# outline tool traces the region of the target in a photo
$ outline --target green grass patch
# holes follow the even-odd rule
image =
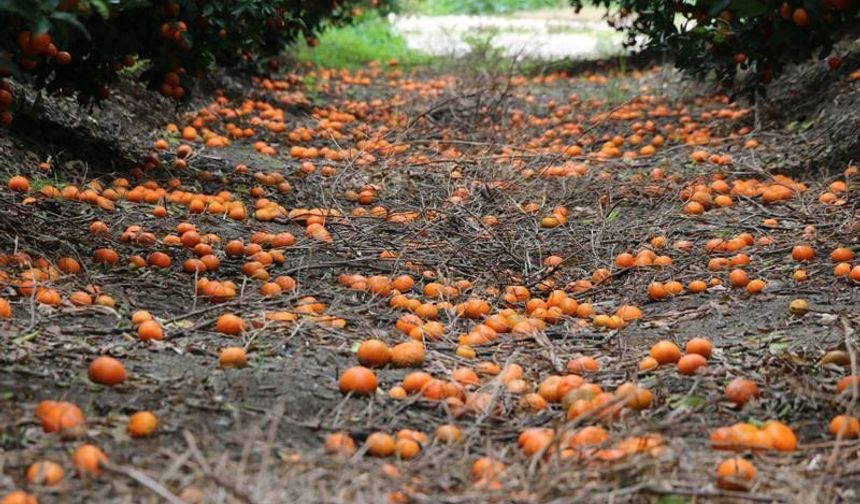
[[[300,41],[290,48],[291,55],[299,62],[310,62],[319,67],[352,69],[364,66],[373,61],[384,63],[394,59],[403,67],[410,68],[427,65],[434,61],[432,57],[408,48],[405,39],[395,32],[386,20],[374,15],[366,17],[351,25],[338,27],[330,27],[320,35],[317,46],[312,48]]]

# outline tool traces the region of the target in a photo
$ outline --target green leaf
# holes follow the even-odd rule
[[[108,4],[103,0],[90,0],[89,3],[93,9],[95,9],[101,17],[105,19],[109,18],[110,14],[110,10]]]
[[[617,219],[620,213],[618,209],[613,209],[609,214],[607,218],[608,221],[613,221]]]
[[[705,404],[705,399],[699,396],[693,395],[688,397],[686,396],[676,396],[668,397],[667,403],[674,409],[687,408],[695,409]]]
[[[32,27],[32,31],[34,35],[44,34],[50,31],[51,25],[50,20],[46,17],[39,15],[33,22]]]
[[[768,348],[772,355],[779,355],[788,347],[788,343],[776,342],[770,344]]]
[[[759,429],[765,428],[764,427],[764,422],[755,418],[750,418],[747,422]]]
[[[80,31],[86,39],[90,39],[91,37],[89,32],[76,16],[70,13],[58,11],[51,14],[51,18],[56,21],[66,23],[74,27]]]
[[[18,16],[27,20],[33,20],[39,12],[39,3],[37,2],[24,0],[0,0],[0,12],[6,12]]]
[[[362,342],[360,341],[355,341],[351,346],[350,348],[350,352],[353,353],[357,353],[358,349],[360,346]]]
[[[662,497],[658,500],[656,504],[686,504],[687,500],[684,497],[676,495],[667,495]]]

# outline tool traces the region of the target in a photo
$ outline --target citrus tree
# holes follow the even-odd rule
[[[834,43],[839,37],[860,32],[860,2],[852,0],[593,0],[589,3],[609,8],[609,22],[618,29],[626,31],[631,45],[643,39],[646,47],[668,52],[673,56],[678,67],[697,77],[715,76],[728,86],[733,84],[739,70],[750,70],[758,76],[756,88],[761,91],[786,64],[805,61],[814,57],[825,59],[832,69],[840,68],[840,58],[832,53]],[[570,0],[576,8],[581,8],[584,0]]]
[[[260,69],[277,65],[275,58],[287,43],[301,36],[313,45],[315,33],[325,25],[348,22],[365,8],[384,8],[390,0],[0,0],[0,77],[10,77],[47,91],[76,96],[81,103],[104,99],[109,95],[109,86],[126,68],[144,66],[141,77],[149,87],[177,100],[187,99],[190,80],[203,74],[215,65],[232,66],[243,65]],[[10,82],[0,79],[0,122],[7,124],[12,120],[13,97]]]

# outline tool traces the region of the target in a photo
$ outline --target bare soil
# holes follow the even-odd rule
[[[53,282],[64,295],[93,283],[116,299],[116,307],[44,307],[3,284],[1,295],[13,301],[14,318],[0,324],[0,492],[26,486],[24,471],[35,460],[47,458],[63,464],[67,477],[55,488],[29,487],[43,503],[104,502],[129,503],[174,502],[198,488],[205,503],[406,502],[855,502],[860,496],[860,441],[832,439],[826,428],[831,417],[857,407],[833,394],[835,380],[855,370],[860,287],[833,277],[829,251],[840,245],[859,249],[856,180],[841,206],[821,205],[817,199],[854,159],[843,154],[818,165],[805,154],[829,141],[811,125],[802,133],[766,116],[757,130],[754,111],[734,120],[715,117],[724,105],[707,85],[681,85],[673,75],[659,70],[610,75],[608,82],[579,75],[527,80],[476,74],[461,66],[450,74],[402,76],[382,70],[369,72],[369,86],[306,70],[312,77],[289,87],[308,96],[312,107],[282,106],[278,95],[248,81],[243,93],[227,92],[237,106],[248,97],[285,107],[287,127],[316,126],[313,109],[347,110],[356,103],[382,102],[364,109],[362,121],[393,144],[409,144],[406,154],[381,155],[368,167],[337,161],[337,176],[301,175],[285,135],[257,132],[279,151],[273,158],[256,155],[249,140],[234,141],[228,149],[208,149],[199,144],[186,172],[164,169],[146,174],[161,184],[178,175],[188,189],[209,194],[228,189],[250,203],[251,176],[233,174],[235,164],[283,173],[294,189],[287,195],[269,191],[267,197],[288,208],[336,208],[347,216],[358,205],[344,200],[343,193],[371,183],[381,186],[377,203],[390,211],[419,213],[412,223],[358,216],[329,223],[333,244],[306,238],[302,224],[288,220],[237,222],[170,204],[167,219],[152,217],[152,205],[121,202],[113,213],[79,202],[39,198],[25,206],[20,195],[0,189],[0,253],[23,251],[39,258],[79,257],[84,271]],[[572,428],[558,404],[534,414],[496,380],[485,377],[479,390],[492,394],[496,408],[474,416],[416,396],[397,402],[386,395],[410,370],[379,370],[380,393],[368,399],[341,395],[337,386],[340,371],[355,364],[354,344],[373,336],[394,344],[406,338],[393,328],[401,314],[382,299],[338,285],[338,274],[414,274],[419,289],[430,281],[408,267],[412,264],[442,279],[472,281],[470,296],[486,297],[496,311],[505,304],[484,289],[519,284],[544,297],[549,281],[560,289],[602,267],[613,269],[612,281],[571,295],[608,314],[624,303],[642,306],[643,317],[618,331],[606,331],[568,317],[525,339],[503,334],[491,345],[476,347],[476,362],[456,357],[457,337],[476,324],[443,311],[446,339],[427,343],[426,372],[447,379],[453,369],[483,361],[521,364],[532,389],[578,353],[597,357],[601,370],[588,379],[609,391],[625,381],[637,381],[653,391],[655,404],[606,426],[612,443],[630,435],[659,434],[666,444],[659,456],[635,455],[613,463],[588,458],[529,460],[517,448],[517,436],[526,427]],[[0,169],[5,177],[20,173],[58,185],[125,177],[169,122],[185,122],[166,102],[142,96],[131,84],[103,111],[89,114],[62,102],[50,101],[48,116],[24,117],[0,143]],[[257,283],[242,278],[242,261],[223,257],[217,279],[235,278],[242,291],[236,300],[214,305],[194,295],[194,276],[180,271],[186,250],[169,249],[174,265],[167,271],[104,268],[91,261],[94,248],[114,246],[122,258],[168,248],[120,244],[116,238],[127,225],[138,224],[162,238],[184,220],[227,240],[247,240],[252,231],[290,232],[300,239],[272,273],[294,275],[299,290],[272,301],[259,296]],[[598,145],[617,134],[630,135],[632,122],[652,119],[659,128],[685,114],[712,130],[711,144],[697,147],[670,141],[652,157],[602,160],[586,156],[570,160],[589,165],[584,177],[547,178],[525,174],[566,160],[526,144],[553,127],[547,103],[565,104],[574,93],[584,104],[563,120],[583,125],[565,144],[592,135]],[[708,434],[713,428],[751,419],[778,419],[794,427],[802,444],[795,453],[744,452],[759,470],[749,493],[716,489],[713,468],[729,454],[711,449]],[[756,198],[737,197],[733,207],[684,216],[678,192],[685,185],[721,173],[728,178],[768,178],[774,172],[789,172],[809,188],[789,201],[765,206]],[[451,422],[463,428],[464,443],[451,447],[431,441],[416,460],[379,460],[359,453],[345,461],[322,453],[326,434],[346,430],[360,447],[370,432],[413,428],[432,436],[438,425]],[[81,442],[43,433],[32,411],[40,399],[73,400],[87,415],[86,440],[104,448],[112,461],[104,477],[76,478],[68,456]],[[704,242],[743,233],[773,237],[774,245],[750,247],[749,277],[768,280],[766,292],[755,296],[728,286],[726,272],[708,272]],[[290,310],[302,296],[314,296],[348,324],[341,330],[303,318],[289,325],[257,327],[236,340],[214,332],[216,316],[230,310],[250,320],[271,309]],[[681,344],[694,335],[710,337],[717,349],[706,370],[691,377],[680,376],[673,365],[642,375],[636,365],[654,341],[668,338]],[[665,251],[674,261],[668,268],[616,269],[614,256],[645,247],[657,235],[694,242],[691,252]],[[653,280],[708,280],[714,276],[726,283],[699,295],[685,293],[665,301],[649,301],[645,287]],[[121,359],[130,374],[126,384],[109,388],[88,381],[88,361],[103,353]],[[474,486],[469,467],[480,456],[493,456],[509,465],[498,490]],[[722,399],[724,385],[735,376],[748,376],[760,385],[763,397],[739,410]],[[142,408],[154,411],[162,421],[155,437],[135,441],[124,432],[127,417]],[[129,313],[147,308],[167,329],[163,342],[138,342]],[[641,102],[640,92],[672,113],[625,120],[608,119],[604,113]],[[788,251],[799,241],[812,241],[819,256],[805,267],[810,280],[797,284]],[[835,107],[857,102],[858,87],[839,74],[826,82]],[[251,361],[245,369],[218,369],[218,350],[225,345],[244,345]],[[733,165],[695,164],[688,158],[695,147],[732,155]],[[561,204],[569,210],[568,223],[553,229],[541,229],[539,219]],[[820,365],[819,359],[831,348],[850,352],[852,366]],[[793,298],[807,298],[813,310],[802,318],[786,309]],[[92,237],[86,227],[96,218],[109,224],[111,238]],[[565,258],[559,269],[542,265],[549,254]],[[678,179],[648,180],[656,166]],[[440,81],[436,94],[410,85]],[[52,171],[40,174],[35,165],[51,157]],[[347,129],[347,145],[355,145],[357,122]],[[755,151],[741,148],[748,137],[762,142]],[[460,203],[450,199],[458,187],[469,191]],[[537,203],[537,213],[523,212],[518,204]],[[480,218],[491,214],[500,224],[488,227]],[[397,260],[380,260],[384,250],[396,251]],[[194,177],[205,170],[216,176],[207,182]],[[331,139],[316,138],[316,147],[336,145]],[[764,218],[777,218],[777,228],[763,226]],[[204,94],[194,105],[202,108],[211,97]]]

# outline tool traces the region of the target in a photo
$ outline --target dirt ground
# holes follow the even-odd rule
[[[530,502],[856,502],[860,497],[860,440],[832,438],[827,425],[836,414],[857,412],[856,396],[837,397],[833,385],[855,369],[860,286],[834,274],[830,250],[859,247],[857,179],[844,176],[850,157],[812,167],[806,154],[830,142],[811,125],[755,121],[760,110],[730,102],[705,85],[682,85],[665,69],[605,75],[485,76],[462,65],[445,74],[404,75],[395,68],[378,67],[355,73],[306,69],[277,81],[283,90],[258,81],[227,89],[222,109],[240,110],[245,99],[282,108],[286,132],[271,132],[255,113],[206,121],[205,128],[222,135],[231,120],[254,129],[254,136],[217,149],[167,133],[165,123],[190,124],[216,100],[205,91],[187,111],[126,89],[106,110],[91,114],[61,104],[44,132],[26,118],[0,141],[1,176],[28,175],[32,195],[0,189],[0,248],[4,259],[1,296],[11,301],[13,317],[0,323],[0,493],[26,487],[43,503]],[[355,346],[373,336],[392,345],[410,339],[394,327],[405,312],[385,299],[338,283],[341,274],[413,276],[417,286],[406,296],[433,303],[421,290],[432,282],[469,281],[452,303],[481,297],[495,313],[507,306],[525,314],[525,305],[504,300],[505,287],[521,285],[543,300],[554,288],[608,316],[623,304],[641,307],[642,317],[612,331],[595,325],[591,317],[566,316],[524,334],[501,333],[469,359],[457,355],[458,339],[480,323],[440,308],[444,337],[427,341],[423,371],[447,381],[455,369],[485,362],[522,365],[527,391],[535,391],[548,376],[566,374],[566,361],[580,354],[596,358],[600,370],[584,377],[607,392],[630,380],[652,390],[652,405],[604,422],[589,414],[569,422],[558,402],[536,412],[496,377],[484,375],[466,394],[487,393],[487,407],[429,399],[420,393],[396,401],[387,393],[414,369],[379,368],[379,391],[368,397],[340,394],[337,377],[356,363]],[[238,296],[212,304],[195,290],[196,275],[181,271],[192,251],[160,242],[182,222],[192,222],[199,232],[247,242],[253,232],[292,233],[298,239],[269,274],[293,276],[299,287],[276,298],[261,297],[258,281],[243,276],[243,261],[213,246],[222,266],[208,278],[236,281]],[[45,197],[39,190],[46,185],[115,184],[117,177],[164,186],[178,176],[183,190],[210,195],[229,190],[251,210],[246,221],[189,212],[188,206],[168,201],[166,217],[153,217],[153,204],[119,200],[112,212],[82,201]],[[759,472],[747,492],[716,488],[714,467],[732,453],[711,448],[710,431],[736,422],[773,420],[791,425],[800,441],[796,451],[742,450]],[[607,429],[605,448],[631,436],[660,436],[662,449],[610,459],[596,455],[526,457],[516,441],[525,428],[578,429],[592,422]],[[807,187],[785,200],[766,205],[759,195],[732,195],[732,206],[688,216],[680,194],[692,185],[753,178],[764,183],[783,171]],[[14,287],[24,267],[7,258],[20,251],[55,262],[61,257],[77,257],[83,270],[48,281],[65,299],[60,306],[45,306]],[[706,368],[685,377],[672,364],[641,373],[638,364],[653,343],[666,338],[681,345],[696,335],[708,337],[715,347]],[[709,259],[735,254],[704,249],[710,239],[728,240],[746,231],[757,241],[746,248],[748,276],[768,282],[758,295],[731,286],[728,269],[708,270]],[[340,211],[326,221],[331,243],[308,236],[301,218],[254,219],[252,188],[260,186],[268,199],[289,210],[320,208]],[[86,431],[74,440],[43,432],[33,410],[42,399],[73,401],[86,415]],[[371,432],[421,431],[430,438],[415,459],[370,457],[362,445]],[[100,446],[111,460],[99,478],[76,477],[69,455],[84,441]],[[309,160],[292,157],[289,132],[300,126],[316,132],[302,147],[354,149],[345,160]],[[99,354],[121,359],[129,376],[113,388],[90,382],[86,367]],[[25,468],[41,458],[59,462],[67,474],[57,486],[45,487],[26,483]],[[252,324],[270,310],[293,311],[308,295],[325,304],[324,317],[303,314],[293,322]],[[724,385],[739,375],[757,382],[762,396],[740,408],[723,399]],[[161,423],[152,438],[132,439],[126,432],[127,418],[139,409],[155,412]],[[139,341],[130,314],[147,309],[166,330],[163,341]],[[646,249],[673,259],[668,266],[617,267],[616,255]],[[134,180],[131,169],[159,138],[169,138],[171,149],[159,152],[163,165]],[[475,459],[487,456],[507,464],[493,485],[476,484],[470,472]],[[359,452],[343,459],[323,452],[325,436],[340,430],[352,435]],[[72,306],[67,296],[91,284],[113,297],[116,306]],[[243,316],[249,329],[237,338],[215,332],[215,320],[226,311]],[[227,345],[246,348],[249,363],[242,369],[218,368],[218,350]],[[160,250],[173,257],[170,269],[132,268],[126,260]],[[659,301],[648,297],[650,282],[681,281],[684,292]],[[827,84],[841,100],[857,103],[858,85],[835,75]],[[120,241],[120,234],[137,224],[160,240],[148,247]],[[462,428],[462,443],[447,445],[433,439],[437,427],[448,422]],[[285,193],[260,184],[254,172],[280,172],[292,188]],[[817,258],[803,265],[790,259],[791,247],[803,241],[814,246]],[[840,205],[818,201],[833,181],[849,182]],[[95,248],[116,248],[121,262],[110,268],[92,261]],[[173,149],[183,142],[195,148],[185,169],[173,168]],[[372,184],[379,188],[371,205],[360,205],[346,194]],[[627,157],[598,155],[603,144],[619,134]],[[692,162],[693,150],[731,156],[731,163]],[[677,135],[685,123],[709,133],[695,145]],[[551,229],[540,224],[557,207],[566,208],[566,219]],[[812,307],[804,317],[791,314],[787,306],[800,297]],[[74,134],[105,139],[115,150],[71,140]],[[350,114],[336,130],[320,126],[334,112]],[[850,357],[845,366],[820,361],[832,349]],[[685,289],[691,281],[715,279],[706,292],[694,294]],[[652,156],[639,151],[660,132],[665,139]],[[109,236],[95,236],[87,229],[94,219],[107,223]],[[611,270],[610,279],[583,287],[599,267]],[[253,142],[264,141],[277,152],[267,157],[254,151]],[[640,129],[645,143],[631,146],[633,130]],[[809,279],[798,283],[793,273],[802,267]],[[317,169],[308,175],[299,169],[306,160]],[[664,249],[650,243],[661,235],[668,239]],[[558,266],[545,265],[549,255],[564,259]],[[332,176],[320,175],[325,164],[337,169]],[[579,143],[582,154],[563,151]]]

